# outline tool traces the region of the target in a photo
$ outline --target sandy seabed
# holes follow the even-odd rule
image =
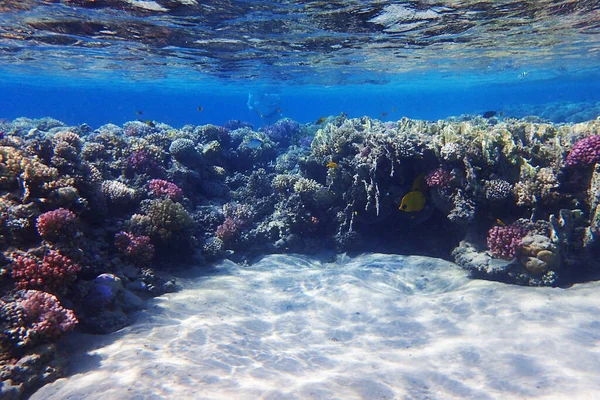
[[[225,260],[209,272],[191,269],[190,276],[179,279],[183,290],[152,300],[150,309],[142,313],[134,325],[107,336],[71,335],[65,344],[70,354],[71,376],[39,389],[31,399],[464,399],[521,399],[526,398],[587,399],[600,398],[600,282],[581,284],[567,289],[522,287],[469,279],[465,271],[450,262],[422,257],[370,254],[352,258],[341,256],[333,263],[302,256],[270,255],[248,268]]]

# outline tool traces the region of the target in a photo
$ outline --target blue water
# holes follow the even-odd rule
[[[507,108],[558,102],[600,102],[600,80],[595,77],[572,79],[565,76],[541,80],[522,78],[509,82],[471,83],[468,76],[452,80],[433,75],[407,82],[397,82],[385,85],[368,84],[340,86],[283,86],[236,83],[225,86],[219,82],[187,85],[185,81],[113,83],[103,80],[100,85],[95,81],[58,78],[47,79],[37,78],[15,84],[7,77],[0,82],[0,110],[3,118],[12,119],[22,116],[34,118],[50,116],[69,124],[87,123],[94,128],[109,122],[119,124],[136,119],[160,121],[178,127],[188,124],[223,124],[232,118],[250,122],[257,127],[285,116],[303,123],[312,122],[323,116],[345,113],[352,117],[369,116],[383,120],[397,120],[402,117],[433,120],[464,114],[477,114],[490,110],[500,111]],[[271,118],[260,116],[257,110],[248,108],[248,96],[252,95],[271,94],[279,98],[279,111]]]
[[[94,127],[109,122],[119,124],[134,119],[162,121],[172,125],[220,123],[235,119],[252,122],[256,127],[285,116],[304,123],[328,115],[369,116],[393,121],[403,117],[430,119],[504,109],[519,117],[540,109],[537,104],[597,103],[600,84],[598,71],[600,41],[597,24],[598,2],[514,1],[483,2],[467,0],[431,4],[414,1],[302,1],[152,1],[122,0],[106,1],[70,0],[55,2],[5,0],[0,5],[0,118],[52,116],[69,124],[87,123]],[[248,94],[280,96],[274,116],[248,107]],[[569,120],[569,115],[558,115],[556,120]]]

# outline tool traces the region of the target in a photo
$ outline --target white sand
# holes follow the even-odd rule
[[[181,280],[184,290],[154,300],[154,306],[143,314],[135,325],[105,337],[74,336],[71,346],[73,375],[40,389],[31,399],[444,399],[600,398],[600,283],[581,284],[569,289],[529,288],[468,279],[459,266],[435,259],[367,254],[354,259],[341,258],[335,263],[323,263],[300,256],[269,256],[250,268],[242,268],[230,262],[221,263],[213,274]]]

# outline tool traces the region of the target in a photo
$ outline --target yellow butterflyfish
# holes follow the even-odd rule
[[[399,207],[400,210],[406,212],[416,212],[421,210],[425,207],[426,199],[424,194],[420,191],[413,190],[413,191],[407,193],[402,199],[401,203]]]
[[[399,208],[401,211],[408,212],[414,212],[421,211],[425,206],[426,202],[426,198],[424,193],[428,188],[425,178],[425,174],[421,172],[415,179],[412,187],[412,191],[408,192],[402,199]]]

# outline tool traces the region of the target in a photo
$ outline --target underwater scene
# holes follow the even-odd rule
[[[600,1],[550,0],[280,1],[208,0],[1,0],[0,17],[0,399],[600,399]]]

